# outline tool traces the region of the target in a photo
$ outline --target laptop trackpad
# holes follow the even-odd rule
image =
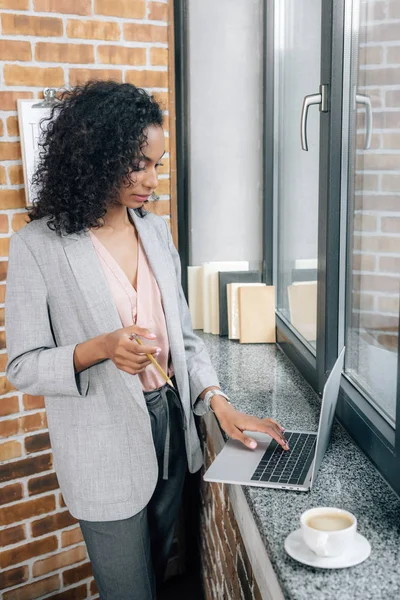
[[[229,439],[210,467],[205,474],[204,478],[206,481],[221,480],[239,482],[248,482],[258,465],[268,446],[272,439],[269,435],[263,433],[246,431],[243,433],[256,440],[258,445],[255,450],[249,449],[237,440]]]

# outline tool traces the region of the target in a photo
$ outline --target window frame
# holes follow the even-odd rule
[[[347,186],[343,180],[343,170],[348,158],[346,144],[344,140],[342,119],[346,112],[344,87],[349,61],[349,16],[354,0],[322,2],[321,61],[321,83],[329,85],[329,109],[327,113],[320,113],[319,209],[317,297],[317,338],[316,358],[289,326],[276,314],[277,343],[318,394],[322,394],[323,387],[343,344],[345,329],[344,300],[341,294],[340,280],[347,244],[341,231],[347,218]],[[396,426],[395,430],[352,384],[343,374],[336,415],[353,439],[369,458],[396,493],[400,495],[400,339],[399,335],[397,382]],[[277,220],[274,210],[274,156],[273,152],[274,138],[274,0],[264,0],[264,111],[264,206],[263,229],[263,273],[265,283],[272,284],[275,257],[273,240],[276,232]]]

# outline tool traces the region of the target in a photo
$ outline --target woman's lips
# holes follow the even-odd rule
[[[143,196],[135,194],[132,194],[135,199],[140,202],[144,202],[148,200],[149,196]]]

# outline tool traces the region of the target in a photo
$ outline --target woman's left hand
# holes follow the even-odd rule
[[[289,450],[289,446],[283,434],[285,429],[274,419],[268,418],[261,419],[235,410],[231,404],[224,402],[220,404],[214,403],[213,409],[222,428],[229,437],[241,441],[247,447],[253,449],[257,448],[257,443],[254,439],[243,434],[243,431],[249,431],[260,432],[268,434],[280,444],[284,450]]]

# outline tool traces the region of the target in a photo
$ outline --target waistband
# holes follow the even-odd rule
[[[165,442],[164,446],[163,469],[163,479],[168,480],[168,471],[170,448],[170,419],[168,399],[168,394],[173,402],[179,409],[181,411],[183,428],[186,429],[185,420],[185,416],[183,412],[183,408],[177,390],[175,378],[171,378],[175,388],[175,389],[166,383],[163,387],[150,391],[144,392],[145,402],[149,404],[160,399],[164,403],[166,410],[166,415],[167,421]]]

